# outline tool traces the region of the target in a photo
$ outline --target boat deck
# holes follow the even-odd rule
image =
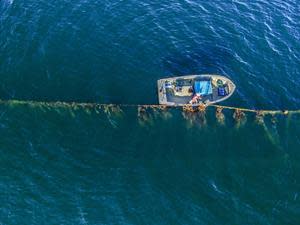
[[[204,103],[208,105],[210,104],[214,104],[218,102],[222,101],[230,97],[234,91],[235,87],[234,83],[227,78],[223,76],[206,74],[207,75],[192,75],[177,77],[162,79],[158,80],[158,91],[159,103],[165,105],[181,105],[190,104],[190,102],[194,96],[193,85],[195,79],[199,80],[211,80],[212,90],[212,94],[204,95],[201,96],[201,100],[195,105],[198,105]],[[222,80],[225,85],[226,91],[228,94],[224,96],[220,96],[218,93],[218,87],[217,80]],[[165,85],[167,81],[169,84]]]

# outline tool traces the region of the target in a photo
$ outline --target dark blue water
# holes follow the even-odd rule
[[[100,110],[91,109],[13,104],[0,104],[0,224],[244,224],[300,224],[300,115],[276,116],[267,116],[263,124],[256,122],[254,115],[247,114],[247,120],[236,124],[230,111],[225,112],[225,124],[218,123],[211,108],[204,117],[197,115],[192,122],[177,109],[166,112],[152,112],[147,123],[140,123],[135,108],[123,109],[122,114],[108,114]],[[176,75],[210,73],[223,74],[233,80],[237,87],[236,93],[223,104],[252,108],[275,109],[300,109],[300,5],[296,0],[218,1],[159,1],[55,0],[51,1],[27,0],[0,0],[0,98],[22,100],[146,104],[157,104],[156,79]]]

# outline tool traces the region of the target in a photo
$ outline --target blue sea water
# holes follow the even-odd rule
[[[107,114],[101,110],[61,107],[12,104],[0,104],[0,224],[231,224],[300,224],[300,115],[266,116],[264,124],[257,123],[254,115],[247,114],[247,120],[236,124],[230,111],[225,111],[225,124],[218,123],[211,108],[204,117],[199,116],[191,122],[179,109],[166,112],[152,112],[148,121],[143,124],[138,121],[136,108],[125,108],[121,114]],[[300,4],[297,0],[213,1],[179,0],[128,1],[114,0],[55,0],[51,1],[31,0],[0,0],[0,98],[6,100],[10,99],[48,101],[146,104],[157,104],[156,81],[161,78],[176,75],[211,73],[226,75],[238,86],[236,92],[224,105],[261,109],[300,109]]]

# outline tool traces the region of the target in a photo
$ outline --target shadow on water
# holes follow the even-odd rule
[[[205,46],[197,48],[191,50],[187,50],[182,52],[173,53],[168,55],[162,59],[162,63],[164,68],[167,72],[165,73],[177,75],[182,74],[208,73],[218,73],[223,74],[226,70],[226,66],[233,57],[233,56],[229,49],[225,46]]]

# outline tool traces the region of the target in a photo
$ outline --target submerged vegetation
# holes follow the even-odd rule
[[[153,105],[116,104],[81,103],[71,102],[41,102],[35,101],[1,100],[0,104],[10,106],[8,107],[21,106],[27,106],[40,109],[44,111],[46,109],[59,111],[61,109],[69,109],[71,116],[75,117],[74,111],[82,110],[88,114],[95,112],[98,114],[102,112],[106,115],[109,121],[113,121],[113,118],[122,118],[124,115],[124,108],[137,108],[137,117],[140,125],[144,126],[153,124],[154,120],[159,117],[165,119],[170,119],[172,116],[171,109],[181,109],[183,118],[188,121],[189,127],[197,123],[203,126],[207,124],[206,113],[209,108],[215,108],[215,117],[218,123],[225,126],[226,118],[224,110],[231,112],[233,120],[234,120],[237,128],[243,125],[247,122],[247,114],[254,114],[255,116],[254,121],[260,125],[264,125],[264,118],[269,115],[271,116],[271,123],[275,124],[277,120],[276,116],[280,116],[289,117],[295,114],[300,114],[300,110],[294,110],[290,111],[286,110],[259,110],[240,108],[227,106],[211,105],[207,106],[203,104],[198,106],[189,105],[177,106]]]

